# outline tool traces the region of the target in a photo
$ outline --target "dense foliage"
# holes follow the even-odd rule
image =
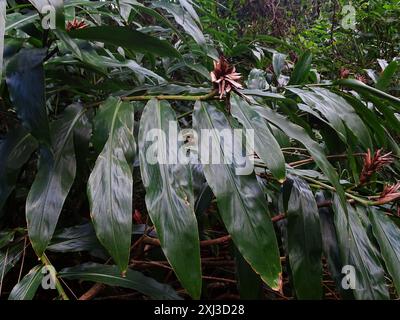
[[[235,299],[395,299],[400,294],[400,147],[399,56],[399,1],[352,1],[356,9],[356,28],[345,30],[341,25],[345,1],[240,1],[182,0],[176,1],[0,0],[0,52],[4,51],[0,65],[0,297],[11,299],[106,299],[111,298],[150,299],[216,298]],[[223,130],[241,129],[254,130],[253,145],[212,134],[209,138],[224,161],[220,163],[148,162],[148,154],[154,152],[154,145],[146,139],[156,128],[167,132],[165,144],[157,144],[157,154],[169,154],[182,145],[192,159],[199,155],[190,145],[194,133],[206,129]],[[239,150],[246,147],[255,169],[242,176]],[[54,28],[49,28],[45,9],[50,4],[56,13]],[[49,272],[55,290],[44,290],[43,281]],[[178,143],[168,133],[182,129],[185,133]]]

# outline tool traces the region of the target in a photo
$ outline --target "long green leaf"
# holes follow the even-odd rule
[[[204,129],[211,130],[212,155],[221,154],[220,164],[214,164],[209,161],[203,164],[206,179],[216,197],[220,214],[225,225],[239,251],[252,267],[268,285],[275,289],[280,289],[281,266],[278,247],[274,229],[269,216],[267,202],[254,174],[238,175],[237,170],[240,166],[237,159],[238,153],[242,152],[243,144],[235,139],[230,139],[222,143],[219,133],[223,130],[232,130],[225,115],[214,106],[206,103],[198,101],[195,106],[193,117],[193,127],[199,133]],[[223,149],[223,144],[227,146]]]
[[[28,274],[24,276],[24,278],[14,286],[7,300],[32,300],[38,288],[42,281],[44,275],[42,272],[43,265],[39,265],[30,270]]]
[[[289,81],[288,85],[296,85],[304,83],[307,78],[311,68],[312,56],[311,52],[309,51],[305,51],[301,56],[296,64],[292,74]]]
[[[285,163],[285,159],[279,145],[270,130],[265,120],[257,112],[250,108],[249,104],[237,95],[232,93],[231,102],[231,111],[233,116],[241,122],[245,129],[250,130],[250,129],[254,130],[254,146],[252,146],[258,155],[268,166],[275,178],[276,178],[282,182],[285,178],[286,174]]]
[[[323,248],[323,252],[328,268],[333,279],[340,294],[342,299],[354,299],[354,297],[350,291],[343,288],[342,283],[343,278],[342,269],[343,263],[340,254],[339,246],[334,223],[334,215],[332,209],[329,207],[320,207],[319,210],[319,214],[321,229],[322,242]],[[316,196],[317,202],[321,202],[327,200],[321,191]]]
[[[380,98],[390,101],[395,105],[397,106],[397,110],[400,110],[400,99],[375,88],[369,86],[360,81],[353,79],[342,79],[337,81],[336,80],[335,84],[351,88],[361,93],[367,93]]]
[[[73,38],[102,42],[111,45],[118,46],[138,52],[154,54],[160,56],[178,57],[180,56],[179,52],[175,49],[165,40],[160,40],[156,38],[138,31],[126,27],[108,26],[99,26],[97,27],[93,27],[69,31],[68,35]]]
[[[322,299],[322,249],[321,234],[318,209],[314,196],[309,186],[300,178],[291,175],[285,183],[290,185],[290,194],[287,205],[287,222],[288,250],[290,267],[293,277],[294,286],[297,298],[302,299]]]
[[[0,141],[0,155],[1,153],[0,162],[0,217],[1,215],[1,210],[13,189],[14,190],[17,179],[22,166],[27,162],[31,155],[37,149],[37,143],[33,136],[27,132],[24,128],[21,127],[10,131],[3,140]]]
[[[171,160],[171,156],[177,157],[172,146],[182,147],[178,142],[169,139],[174,134],[173,130],[178,130],[175,113],[167,102],[152,99],[146,106],[140,122],[139,145],[140,166],[142,178],[146,191],[146,204],[151,218],[157,230],[164,253],[182,284],[193,298],[198,299],[201,293],[201,270],[198,228],[194,210],[194,197],[192,189],[191,173],[189,164],[181,164],[177,161]],[[158,159],[153,163],[149,158],[150,152],[154,152],[153,147],[156,146]],[[154,130],[160,130],[166,136],[150,136]],[[157,138],[156,142],[151,140]]]
[[[45,102],[45,82],[43,66],[43,60],[46,54],[46,49],[23,49],[12,58],[7,65],[6,74],[6,78],[11,100],[17,112],[18,117],[22,120],[22,124],[31,132],[34,137],[50,146],[50,134]]]
[[[339,203],[337,197],[334,197],[333,208],[335,212],[335,227],[339,242],[340,251],[343,264],[353,266],[355,270],[355,286],[353,293],[357,299],[365,300],[388,299],[389,295],[385,282],[384,271],[381,265],[377,250],[374,247],[369,238],[360,218],[354,208],[350,204],[348,207],[348,216],[344,213],[343,209]]]
[[[389,63],[389,64],[382,73],[378,79],[376,84],[376,88],[383,91],[387,91],[390,85],[392,80],[398,69],[400,65],[398,61],[393,61]]]
[[[100,109],[105,109],[97,116],[105,118],[108,138],[100,154],[90,175],[87,189],[92,218],[97,237],[113,258],[122,271],[126,270],[129,258],[131,238],[133,185],[133,181],[131,168],[136,148],[133,132],[134,124],[134,110],[131,104],[111,97]]]
[[[289,137],[298,141],[304,145],[310,153],[316,163],[335,188],[341,203],[345,211],[347,211],[347,204],[345,194],[343,188],[340,183],[338,175],[335,169],[328,160],[321,146],[309,136],[301,126],[291,122],[285,117],[267,107],[263,107],[255,105],[251,107],[268,121],[274,124],[289,136]]]
[[[206,41],[204,36],[202,32],[198,26],[189,13],[180,6],[166,1],[156,1],[152,2],[153,7],[154,6],[165,10],[173,16],[175,20],[186,32],[188,34],[200,45],[205,45]]]
[[[279,78],[280,74],[286,63],[285,58],[286,60],[286,56],[287,55],[276,52],[274,52],[272,58],[272,62],[274,74],[275,74],[276,78]]]
[[[24,246],[23,241],[19,243],[15,244],[1,250],[0,253],[0,278],[5,275],[17,264],[21,257],[24,250]]]
[[[370,219],[372,226],[373,233],[379,244],[384,261],[387,268],[392,278],[398,294],[400,293],[400,274],[399,270],[400,260],[400,230],[398,226],[388,217],[384,213],[377,210],[371,207],[369,214]]]
[[[11,242],[13,241],[14,237],[16,231],[14,230],[3,230],[1,231],[0,232],[0,249],[6,246]]]
[[[342,97],[324,88],[313,88],[313,92],[295,88],[288,89],[297,94],[307,104],[311,107],[315,108],[324,116],[325,116],[335,129],[345,137],[346,137],[346,131],[343,125],[343,122],[348,127],[355,137],[357,137],[365,149],[372,148],[372,141],[368,129],[349,103]]]
[[[145,276],[141,273],[130,269],[127,270],[125,277],[122,277],[117,266],[105,265],[94,263],[85,263],[85,264],[63,269],[57,274],[66,279],[76,279],[96,282],[105,284],[110,286],[114,286],[132,289],[140,292],[154,299],[161,300],[182,300],[177,294],[172,287],[160,283],[151,278]]]
[[[343,121],[332,105],[326,102],[320,95],[310,91],[297,88],[289,88],[289,90],[299,96],[303,102],[315,111],[320,113],[331,125],[337,132],[340,137],[344,137],[345,142],[347,138],[346,130]]]
[[[334,93],[327,89],[323,88],[313,88],[313,91],[321,95],[328,104],[337,112],[339,116],[357,139],[359,139],[364,148],[368,148],[373,149],[371,137],[368,130],[366,126],[354,109],[344,98]]]
[[[236,248],[234,250],[236,273],[238,290],[240,295],[240,299],[251,300],[260,300],[263,298],[262,281],[260,277],[251,267]]]
[[[29,192],[26,203],[26,216],[29,236],[33,247],[38,256],[41,256],[49,243],[53,234],[64,203],[75,178],[76,170],[76,163],[73,140],[74,129],[84,112],[82,108],[77,105],[72,105],[64,111],[64,116],[52,124],[51,130],[53,143],[51,150],[44,147],[41,150],[38,172]]]

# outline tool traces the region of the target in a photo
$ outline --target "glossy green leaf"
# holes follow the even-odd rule
[[[85,111],[77,105],[72,105],[65,110],[62,118],[53,122],[51,127],[52,141],[51,151],[44,147],[41,149],[39,165],[37,174],[29,192],[26,203],[26,216],[29,236],[33,247],[38,256],[41,256],[49,243],[53,234],[64,203],[75,178],[76,170],[76,163],[73,140],[74,128]]]
[[[292,74],[290,78],[289,85],[296,85],[301,84],[305,82],[309,74],[311,68],[312,56],[311,52],[309,51],[305,51],[300,57],[296,64]]]
[[[385,125],[381,118],[376,116],[373,110],[371,110],[359,99],[350,95],[343,95],[347,102],[350,103],[357,113],[363,119],[364,123],[368,125],[370,129],[375,135],[379,142],[378,144],[384,146],[387,141],[387,132],[385,132]]]
[[[202,32],[196,23],[188,12],[183,8],[179,5],[175,4],[165,1],[154,1],[152,4],[154,7],[166,10],[169,13],[173,16],[177,24],[179,24],[186,32],[188,34],[200,45],[205,45],[206,41],[204,36]]]
[[[397,110],[400,110],[400,98],[393,96],[375,88],[369,86],[360,81],[353,79],[342,79],[335,82],[335,83],[342,86],[348,87],[357,91],[358,92],[363,93],[367,93],[372,95],[392,102],[393,104],[397,106]]]
[[[331,91],[324,88],[313,88],[313,91],[321,95],[328,104],[337,112],[339,116],[357,139],[359,139],[364,148],[368,148],[373,149],[372,141],[368,129],[354,109],[344,98],[336,94]]]
[[[24,249],[24,245],[23,241],[18,243],[10,246],[6,248],[3,248],[0,252],[0,280],[3,275],[5,276],[13,267],[15,267],[18,262],[22,256]]]
[[[102,248],[96,236],[95,231],[91,222],[71,227],[65,228],[55,233],[50,244],[46,250],[65,253],[68,252],[72,252],[87,251],[98,250]]]
[[[235,94],[232,94],[230,102],[231,102],[231,113],[243,125],[246,130],[254,130],[254,146],[251,146],[255,151],[262,161],[266,163],[268,167],[271,171],[275,178],[282,182],[285,178],[286,174],[285,163],[285,159],[279,145],[270,130],[264,118],[261,117],[257,112],[250,108],[250,106],[246,101]]]
[[[194,2],[191,0],[179,0],[180,5],[184,8],[197,23],[200,24],[200,19],[196,11],[193,6],[194,6]]]
[[[285,60],[287,55],[276,52],[274,52],[272,58],[273,71],[274,71],[276,77],[279,78],[281,72],[285,66],[286,62]]]
[[[98,239],[111,255],[122,272],[127,268],[130,252],[132,217],[133,181],[131,169],[136,148],[133,132],[134,124],[134,111],[132,103],[122,102],[115,98],[110,98],[100,109],[99,117],[104,117],[106,125],[108,137],[91,173],[88,182],[88,193],[91,215]]]
[[[399,270],[400,260],[400,228],[383,212],[379,211],[374,208],[370,208],[369,213],[370,220],[372,224],[372,230],[375,237],[379,244],[380,250],[386,266],[393,280],[395,286],[398,293],[400,293],[400,274]]]
[[[22,123],[27,130],[31,132],[34,137],[50,146],[50,137],[48,120],[45,102],[45,82],[43,66],[43,60],[46,55],[46,49],[23,49],[12,58],[8,63],[6,71],[6,78],[11,100],[17,112],[18,117],[22,120]]]
[[[237,282],[238,290],[240,295],[240,299],[249,300],[260,300],[263,298],[262,281],[260,277],[251,267],[235,247],[234,254],[235,258],[235,262]]]
[[[323,253],[330,273],[336,285],[336,288],[340,293],[341,298],[346,299],[355,299],[350,290],[345,290],[342,285],[342,282],[344,275],[342,272],[342,265],[343,267],[342,259],[340,255],[338,240],[334,223],[334,214],[331,207],[319,207],[319,215],[321,230]],[[316,195],[317,204],[326,200],[322,192],[318,192]]]
[[[305,104],[306,104],[315,111],[322,115],[331,125],[337,132],[339,136],[344,138],[345,142],[347,137],[346,130],[343,121],[336,110],[331,103],[328,102],[320,95],[311,91],[306,90],[297,88],[289,88],[289,90],[299,96]]]
[[[280,94],[272,92],[259,90],[257,89],[244,89],[239,91],[241,92],[239,93],[243,93],[244,95],[261,97],[264,98],[272,100],[283,100],[286,98]]]
[[[0,249],[6,246],[12,241],[13,241],[14,237],[16,231],[14,230],[2,230],[4,231],[0,231]]]
[[[254,173],[240,171],[241,165],[238,157],[244,147],[240,139],[228,139],[222,143],[219,133],[223,130],[232,130],[225,115],[214,106],[205,102],[198,101],[195,105],[195,110],[193,116],[193,127],[198,132],[204,129],[213,130],[210,139],[212,156],[220,154],[219,164],[214,164],[204,155],[206,161],[203,161],[204,173],[208,183],[217,199],[217,203],[221,217],[236,246],[245,259],[269,286],[277,290],[280,286],[281,268],[277,241],[272,223],[269,216],[267,203]]]
[[[155,10],[149,7],[147,7],[141,3],[136,1],[137,0],[127,0],[125,1],[129,1],[131,6],[135,8],[137,11],[148,15],[153,17],[159,21],[166,25],[177,34],[181,37],[180,34],[179,30],[166,18]]]
[[[376,84],[376,88],[383,91],[387,91],[393,79],[393,78],[397,71],[399,67],[399,62],[397,61],[393,61],[388,64],[388,65],[384,70],[378,79]]]
[[[295,88],[288,89],[295,93],[307,104],[311,107],[316,108],[332,125],[339,133],[346,137],[346,131],[343,124],[347,126],[353,134],[361,143],[365,149],[373,149],[372,142],[368,129],[350,104],[342,97],[324,88],[313,88],[313,92]]]
[[[106,44],[123,47],[124,48],[143,53],[151,53],[160,56],[179,57],[180,55],[167,41],[158,39],[149,35],[143,33],[126,27],[108,26],[100,26],[96,27],[93,27],[69,31],[68,35],[73,38],[102,42]]]
[[[263,107],[255,105],[251,107],[268,121],[274,124],[289,136],[289,137],[298,141],[304,145],[310,153],[316,163],[335,188],[341,203],[345,211],[347,211],[347,205],[344,191],[339,181],[339,177],[335,169],[328,160],[321,146],[307,134],[304,128],[290,121],[285,117],[274,111],[268,107]]]
[[[335,212],[335,227],[339,242],[340,251],[343,264],[353,266],[355,271],[355,289],[352,290],[357,299],[366,300],[389,299],[389,294],[385,282],[384,271],[382,267],[378,253],[369,239],[365,228],[358,214],[352,206],[348,204],[348,216],[344,213],[343,209],[339,203],[337,197],[334,197],[333,208]]]
[[[95,263],[85,263],[85,264],[63,269],[58,274],[59,276],[66,279],[76,279],[101,283],[108,285],[132,289],[140,292],[156,300],[181,300],[181,299],[172,287],[160,283],[151,278],[145,276],[141,273],[130,269],[128,269],[125,277],[122,277],[117,266],[107,265],[103,265]]]
[[[1,156],[0,159],[0,217],[1,215],[1,210],[10,194],[14,189],[21,168],[28,160],[37,147],[37,143],[31,134],[21,127],[16,129],[10,130],[3,140],[0,140],[0,152]]]
[[[38,11],[40,13],[44,15],[53,13],[52,12],[46,9],[51,6],[51,7],[55,9],[56,16],[55,19],[56,27],[61,29],[65,29],[64,5],[64,0],[29,0],[35,7]]]
[[[318,210],[314,195],[306,182],[300,178],[290,175],[285,183],[290,190],[290,194],[287,205],[287,223],[288,251],[290,267],[293,277],[294,288],[298,299],[322,299],[322,248],[320,224]]]
[[[266,72],[262,70],[254,68],[250,72],[248,76],[247,83],[247,90],[251,90],[268,93],[272,93],[270,92],[261,91],[269,88],[269,85],[266,79]],[[284,98],[283,95],[282,98]]]
[[[155,226],[165,255],[172,266],[179,280],[192,297],[196,299],[200,298],[202,281],[201,276],[200,254],[198,228],[194,210],[194,198],[189,164],[181,164],[178,158],[179,154],[174,153],[173,146],[182,147],[182,143],[168,139],[175,133],[180,132],[175,122],[177,117],[168,102],[152,99],[146,106],[141,118],[139,134],[139,146],[140,166],[143,183],[146,190],[146,205],[151,218]],[[156,130],[160,130],[166,135],[162,136],[151,134]],[[154,161],[149,158],[157,150]]]
[[[29,271],[29,273],[24,276],[13,288],[7,300],[31,300],[34,298],[35,294],[41,283],[44,275],[42,272],[43,266],[39,265]]]

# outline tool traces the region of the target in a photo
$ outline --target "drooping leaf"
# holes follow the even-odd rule
[[[42,271],[43,265],[38,265],[29,271],[29,273],[24,276],[13,288],[7,300],[32,300],[34,297],[38,288],[42,281],[44,274]]]
[[[55,21],[56,27],[62,30],[65,29],[64,5],[64,0],[29,0],[35,7],[38,11],[40,13],[44,15],[47,14],[51,14],[54,12],[47,9],[51,8],[56,11],[55,12],[56,16],[55,17]]]
[[[200,19],[196,11],[193,6],[194,4],[192,0],[179,0],[180,5],[184,8],[197,23],[200,24]]]
[[[381,118],[377,117],[375,113],[367,107],[365,103],[364,103],[359,99],[355,97],[348,95],[343,95],[347,102],[350,103],[357,113],[369,127],[375,134],[376,138],[379,142],[378,145],[384,146],[387,141],[387,134],[388,134],[385,130],[384,123]]]
[[[342,272],[342,265],[343,267],[342,259],[340,255],[338,240],[334,223],[334,213],[330,207],[319,207],[319,217],[321,229],[322,243],[324,257],[326,258],[327,265],[331,275],[336,285],[337,289],[340,293],[341,298],[346,299],[355,299],[350,290],[346,290],[342,285],[342,282],[344,275]],[[326,200],[322,192],[318,192],[316,196],[317,203],[321,203]]]
[[[317,205],[313,194],[309,186],[300,178],[290,175],[285,183],[288,187],[284,189],[289,189],[290,194],[287,205],[287,223],[288,251],[290,267],[293,277],[294,288],[298,299],[322,299],[322,249],[320,225]]]
[[[313,92],[301,89],[291,88],[290,91],[294,92],[302,98],[302,100],[310,106],[316,108],[333,126],[336,130],[346,137],[346,132],[343,123],[349,128],[353,135],[357,137],[365,149],[373,149],[372,145],[372,141],[367,128],[350,104],[342,97],[324,88],[313,88]]]
[[[261,90],[265,90],[269,88],[269,85],[266,79],[266,75],[265,71],[258,69],[253,68],[250,72],[248,76],[247,82],[247,86],[248,90],[256,90],[260,92],[264,92]],[[284,98],[283,95],[282,98]],[[266,92],[269,93],[271,92]]]
[[[202,32],[196,23],[188,12],[183,8],[179,5],[175,4],[165,1],[155,1],[151,4],[154,6],[165,10],[173,16],[177,24],[179,24],[186,32],[188,34],[200,45],[205,45],[206,41],[204,36]]]
[[[333,106],[325,101],[322,96],[313,92],[307,90],[296,88],[289,88],[290,92],[291,91],[300,97],[306,105],[313,109],[316,112],[322,115],[338,133],[339,137],[343,137],[346,142],[347,137],[346,130],[343,121]]]
[[[351,205],[348,205],[348,212],[347,217],[336,196],[333,203],[333,208],[335,212],[334,222],[335,222],[336,233],[338,237],[341,256],[343,264],[354,267],[355,275],[355,287],[352,291],[357,299],[365,300],[388,299],[389,295],[385,282],[384,271],[381,265],[377,250],[376,250],[368,237],[366,230],[361,221],[357,213]]]
[[[353,79],[343,79],[336,81],[335,84],[351,88],[361,93],[367,93],[372,95],[389,101],[393,103],[397,108],[397,110],[400,110],[400,98],[395,97],[380,90],[369,86],[360,81]]]
[[[391,82],[399,67],[399,62],[397,61],[393,61],[388,64],[388,65],[384,70],[378,79],[376,84],[376,88],[383,91],[387,91],[391,83]]]
[[[249,104],[237,95],[232,93],[231,100],[231,114],[240,121],[246,130],[254,130],[254,146],[251,146],[255,151],[262,161],[266,163],[268,167],[271,171],[275,178],[282,182],[285,178],[286,174],[285,163],[285,159],[279,145],[270,130],[264,118],[261,117],[257,112],[250,108]]]
[[[335,188],[345,212],[347,211],[347,205],[344,191],[339,181],[338,175],[335,169],[328,160],[321,146],[308,135],[304,128],[290,121],[285,117],[267,107],[263,107],[255,105],[251,107],[268,121],[274,124],[289,136],[289,137],[298,141],[304,145],[310,153],[316,163]]]
[[[251,267],[235,247],[234,253],[235,257],[235,261],[236,273],[238,289],[241,299],[248,300],[261,300],[263,296],[262,285],[262,281],[260,277]]]
[[[31,132],[34,137],[45,144],[50,145],[50,134],[45,102],[45,82],[43,66],[43,60],[46,54],[46,49],[24,49],[12,57],[7,65],[6,74],[6,78],[11,100],[17,112],[18,117],[22,120],[22,123],[27,130]]]
[[[13,230],[2,230],[4,231],[0,231],[0,249],[8,245],[14,238],[15,232],[17,231]]]
[[[286,61],[285,63],[286,55],[284,54],[280,54],[282,53],[275,52],[274,54],[273,52],[272,60],[273,70],[275,74],[275,75],[278,79],[280,75],[283,68],[284,68]]]
[[[328,104],[330,104],[334,110],[338,113],[340,117],[356,138],[359,139],[364,148],[368,148],[373,149],[372,142],[368,129],[354,109],[344,98],[338,95],[327,89],[323,88],[313,88],[313,91],[322,96]]]
[[[0,162],[0,217],[1,215],[1,210],[10,194],[14,188],[21,168],[28,160],[37,147],[37,143],[33,136],[27,132],[24,128],[21,127],[10,131],[3,140],[0,140],[0,155],[1,153]]]
[[[168,285],[162,284],[151,278],[145,276],[141,273],[127,268],[126,276],[122,278],[118,266],[107,265],[103,265],[95,263],[85,263],[85,264],[63,269],[58,273],[59,276],[66,279],[76,279],[96,282],[105,284],[110,286],[114,286],[132,289],[140,292],[156,300],[181,300],[181,299],[174,289]]]
[[[64,253],[69,252],[89,251],[96,250],[101,250],[102,248],[96,237],[95,231],[91,223],[87,223],[63,229],[55,233],[50,244],[47,249],[51,251]]]
[[[105,109],[98,116],[104,118],[108,136],[103,148],[90,175],[87,189],[92,219],[97,236],[101,243],[111,255],[121,271],[125,271],[127,267],[129,258],[131,238],[133,185],[132,173],[131,169],[136,148],[133,132],[134,124],[134,111],[131,103],[123,102],[115,98],[110,98],[100,109]]]
[[[379,244],[380,249],[387,268],[393,280],[395,286],[398,293],[400,292],[400,273],[398,268],[400,264],[400,230],[398,226],[388,217],[384,213],[377,210],[373,208],[370,208],[369,213],[370,220],[372,224],[372,229],[373,233]]]
[[[85,111],[79,105],[72,105],[65,110],[62,118],[53,122],[51,127],[52,141],[51,150],[44,146],[41,150],[38,172],[29,192],[26,202],[26,216],[29,236],[33,247],[37,255],[41,256],[49,243],[53,234],[64,203],[75,178],[76,170],[76,163],[73,140],[74,128]]]
[[[296,64],[292,74],[290,78],[289,85],[295,85],[304,83],[308,76],[311,68],[312,56],[311,52],[309,51],[305,51],[300,57]]]
[[[68,32],[68,35],[73,38],[102,42],[108,44],[125,48],[142,53],[149,53],[161,56],[178,57],[180,56],[179,52],[175,49],[165,40],[160,40],[156,38],[138,31],[126,27],[108,26],[98,26],[96,27],[91,27]]]
[[[24,246],[23,242],[19,242],[19,243],[11,245],[11,246],[4,248],[0,251],[0,277],[6,275],[12,268],[16,266],[16,265],[20,259],[24,250]]]
[[[193,116],[193,127],[198,133],[202,130],[212,130],[209,139],[212,149],[210,155],[220,155],[219,163],[215,164],[205,154],[201,155],[207,161],[203,161],[204,173],[208,183],[217,199],[218,206],[222,219],[236,246],[246,260],[268,285],[275,289],[280,289],[281,270],[279,253],[276,236],[268,212],[268,207],[262,191],[252,170],[248,171],[248,166],[244,167],[240,162],[240,154],[244,148],[241,139],[224,139],[223,144],[219,134],[223,130],[232,130],[224,114],[214,106],[205,102],[198,101],[195,105],[195,110]]]
[[[166,18],[155,10],[142,4],[143,3],[138,2],[135,0],[125,0],[130,2],[129,4],[139,12],[141,12],[153,17],[159,21],[166,25],[178,35],[178,36],[182,37],[177,27]]]
[[[182,164],[179,158],[179,154],[175,152],[174,147],[181,148],[182,144],[174,140],[174,131],[177,140],[178,130],[175,113],[167,102],[152,99],[146,106],[141,118],[139,134],[139,146],[140,166],[143,183],[146,190],[146,203],[148,211],[157,231],[165,255],[172,266],[179,280],[192,297],[196,299],[200,298],[202,281],[201,276],[200,254],[198,228],[194,210],[194,198],[189,164]],[[157,150],[155,161],[148,158]],[[156,129],[163,133],[161,136],[152,134]]]

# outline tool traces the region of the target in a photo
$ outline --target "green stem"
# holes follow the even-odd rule
[[[351,193],[345,192],[345,195],[349,198],[350,198],[363,205],[368,206],[374,205],[374,202],[363,199],[352,194]],[[309,177],[303,176],[302,178],[317,185],[318,186],[332,191],[336,191],[337,190],[333,187],[329,185]]]
[[[69,300],[69,299],[55,273],[51,272],[50,271],[50,275],[54,278],[52,280],[54,281],[56,288],[59,294],[62,298],[64,300]],[[43,254],[40,259],[44,265],[53,269],[55,268],[53,266],[45,254]]]
[[[217,94],[217,90],[213,90],[207,94],[203,95],[160,95],[156,96],[150,95],[134,96],[130,96],[122,98],[122,100],[127,101],[145,101],[153,99],[164,100],[186,101],[201,101],[218,99],[220,98],[215,95]]]

